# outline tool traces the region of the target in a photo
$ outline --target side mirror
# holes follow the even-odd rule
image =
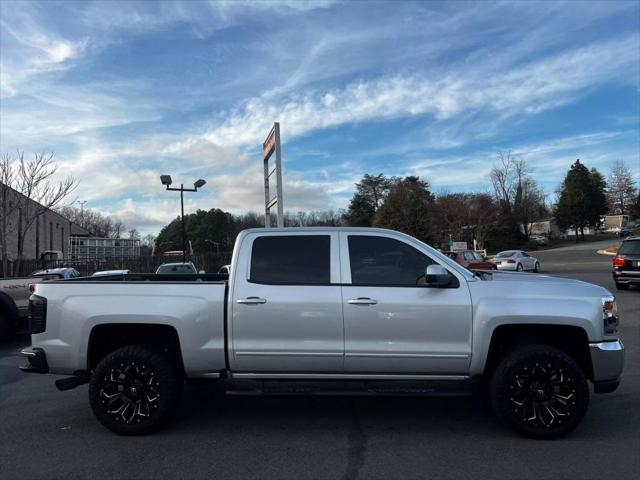
[[[429,265],[426,269],[425,278],[426,284],[429,286],[441,288],[449,286],[451,282],[451,277],[447,269],[440,265]]]

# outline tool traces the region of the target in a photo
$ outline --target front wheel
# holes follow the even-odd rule
[[[131,345],[116,350],[108,355],[98,364],[91,377],[89,389],[90,404],[97,419],[106,427],[116,433],[126,435],[140,435],[155,431],[171,416],[179,401],[183,384],[183,380],[174,364],[162,355],[143,345]]]
[[[539,262],[536,262],[534,266],[534,270],[532,270],[536,273],[538,273],[540,269],[540,265]]]
[[[489,392],[492,406],[496,415],[517,433],[531,438],[542,439],[556,438],[566,434],[576,428],[585,415],[589,401],[589,391],[586,376],[580,367],[570,356],[551,346],[540,344],[532,344],[517,349],[506,355],[495,370],[489,383]]]

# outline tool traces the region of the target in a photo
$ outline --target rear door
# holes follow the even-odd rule
[[[251,233],[242,240],[232,283],[231,328],[231,368],[237,372],[343,372],[344,339],[337,232],[321,233],[275,231],[262,233]]]
[[[345,373],[445,374],[467,374],[470,362],[472,326],[472,311],[470,293],[463,275],[448,267],[452,279],[452,288],[433,288],[425,285],[424,274],[427,266],[437,263],[418,243],[412,244],[380,232],[357,234],[342,231],[341,240],[345,342]]]

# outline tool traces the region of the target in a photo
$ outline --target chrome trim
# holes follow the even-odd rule
[[[343,353],[339,352],[300,352],[282,351],[278,352],[264,351],[237,351],[234,355],[241,356],[249,356],[247,355],[256,356],[335,356],[333,357],[343,356]]]
[[[349,357],[374,357],[393,358],[442,358],[461,359],[465,359],[469,358],[469,354],[438,354],[406,353],[348,353],[344,356]]]
[[[590,348],[607,351],[624,351],[624,346],[620,340],[619,340],[593,343],[589,344]]]
[[[35,357],[36,355],[36,353],[30,351],[24,350],[23,350],[19,353],[22,355],[30,357]]]
[[[249,297],[245,298],[241,298],[235,301],[239,304],[264,304],[268,301],[266,299],[258,297]]]
[[[369,298],[361,297],[354,299],[348,299],[347,303],[353,305],[374,305],[378,303],[377,300]]]
[[[621,376],[623,370],[624,364],[625,351],[624,346],[620,340],[613,340],[615,341],[589,343],[591,360],[593,369],[593,381],[597,382],[615,380]]]
[[[442,380],[461,381],[469,379],[469,376],[463,375],[424,375],[416,374],[412,375],[376,374],[333,374],[311,373],[245,373],[232,373],[229,375],[233,378],[260,379],[320,379],[343,380]]]

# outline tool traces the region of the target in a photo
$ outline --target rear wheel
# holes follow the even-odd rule
[[[489,390],[492,407],[496,415],[510,427],[520,434],[531,438],[546,439],[559,437],[572,431],[583,419],[589,403],[589,391],[586,376],[577,363],[562,351],[547,345],[535,344],[519,348],[506,355],[494,372],[490,381]]]
[[[179,401],[183,385],[183,380],[174,364],[162,355],[143,345],[131,345],[119,349],[106,356],[98,365],[92,375],[89,388],[90,404],[97,419],[107,428],[119,434],[130,435],[146,434],[157,430],[173,413]]]
[[[621,283],[615,282],[616,289],[621,290],[628,290],[629,288],[629,284],[627,283]]]
[[[523,270],[523,266],[521,264],[517,264],[516,270],[519,272],[522,272]]]
[[[536,273],[538,273],[540,269],[540,265],[539,262],[536,262],[534,266],[534,270],[532,270]]]

